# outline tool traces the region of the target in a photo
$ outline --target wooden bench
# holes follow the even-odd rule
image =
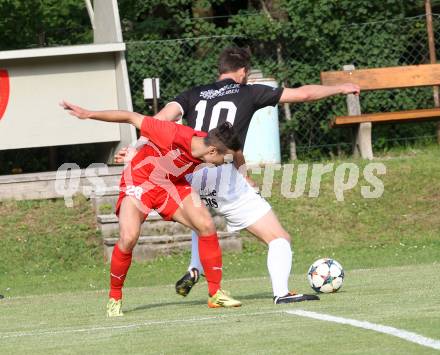
[[[440,86],[440,64],[427,64],[423,65],[406,66],[355,70],[354,65],[347,65],[343,67],[343,71],[339,71],[321,72],[321,83],[324,85],[336,85],[349,82],[359,85],[362,91],[410,88],[428,86]],[[354,125],[358,125],[358,129],[354,146],[354,150],[355,154],[360,154],[363,158],[372,159],[373,157],[371,141],[371,127],[372,123],[386,123],[440,120],[440,108],[436,108],[391,112],[386,112],[367,114],[361,114],[359,97],[352,95],[347,95],[348,116],[337,116],[332,119],[330,123],[330,127],[337,127]]]

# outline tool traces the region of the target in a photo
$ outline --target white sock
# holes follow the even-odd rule
[[[267,259],[267,265],[269,272],[271,278],[274,296],[285,296],[289,291],[288,284],[292,263],[292,252],[290,244],[285,238],[276,238],[268,244],[269,247]]]
[[[201,264],[199,256],[198,243],[198,236],[196,232],[192,231],[192,236],[191,257],[191,261],[187,271],[189,271],[193,268],[197,268],[201,274],[205,273],[204,272],[203,267]]]

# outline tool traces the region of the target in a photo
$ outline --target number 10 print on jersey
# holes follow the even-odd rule
[[[1,69],[0,70],[0,120],[1,120],[6,110],[8,104],[9,98],[10,89],[9,80],[9,76],[7,70]]]
[[[174,100],[180,107],[183,117],[189,126],[195,129],[207,132],[226,121],[232,124],[242,146],[244,146],[248,129],[254,113],[259,109],[263,107],[276,105],[279,102],[283,89],[259,84],[248,85],[236,83],[232,79],[228,78],[208,85],[205,85],[192,88],[177,96]]]
[[[212,129],[217,127],[220,115],[222,109],[227,111],[226,121],[231,123],[233,126],[235,119],[237,109],[236,105],[230,101],[220,101],[212,107],[212,112],[207,114],[211,117],[209,126],[208,131]],[[200,100],[195,107],[197,113],[195,130],[202,130],[204,119],[206,114],[207,100]]]

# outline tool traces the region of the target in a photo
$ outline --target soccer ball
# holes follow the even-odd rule
[[[340,263],[335,260],[328,258],[324,258],[316,261],[311,265],[308,271],[307,277],[311,287],[317,292],[330,293],[338,291],[342,286],[344,278],[344,271]]]

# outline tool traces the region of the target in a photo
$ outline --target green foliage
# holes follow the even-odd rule
[[[392,66],[425,63],[428,59],[425,18],[403,19],[407,16],[423,12],[423,5],[412,2],[392,0],[380,2],[360,1],[354,6],[352,1],[334,1],[282,0],[265,2],[265,8],[255,2],[229,13],[225,21],[220,23],[210,16],[205,18],[198,16],[200,3],[203,3],[205,13],[212,12],[216,5],[229,2],[203,1],[189,9],[187,2],[172,1],[158,9],[156,2],[145,2],[134,9],[138,19],[144,16],[141,26],[153,17],[155,22],[165,13],[164,21],[174,21],[174,26],[165,30],[156,27],[153,33],[141,33],[138,27],[126,32],[125,39],[170,38],[166,41],[129,43],[128,60],[131,84],[136,110],[147,111],[141,92],[143,77],[161,77],[162,105],[187,88],[214,80],[216,73],[216,57],[221,49],[232,44],[248,46],[253,53],[253,67],[262,69],[266,76],[272,76],[287,86],[293,87],[311,83],[319,83],[319,72],[327,70],[341,70],[344,64],[353,64],[359,68]],[[293,119],[282,123],[282,141],[287,143],[294,133],[300,150],[314,149],[330,151],[350,148],[351,130],[343,129],[329,130],[328,123],[332,116],[346,113],[345,100],[340,97],[309,104],[291,105]],[[430,89],[416,89],[362,94],[362,112],[373,112],[432,107],[432,95]],[[409,129],[402,125],[395,129],[387,126],[375,129],[375,141],[397,142],[410,132],[409,137],[434,134],[434,125],[423,124]],[[210,38],[173,41],[172,38],[197,38],[204,36]],[[280,109],[282,121],[285,113]],[[377,147],[386,147],[378,143]]]
[[[90,21],[83,1],[71,0],[65,0],[61,1],[53,0],[33,0],[29,1],[13,0],[0,0],[0,32],[2,35],[2,39],[0,43],[0,50],[13,49],[19,49],[40,46],[83,43],[92,41]]]
[[[217,57],[222,48],[231,45],[249,46],[253,55],[253,66],[287,86],[294,87],[309,83],[319,83],[319,72],[327,70],[340,70],[344,64],[353,64],[359,68],[417,64],[429,61],[425,19],[410,16],[424,14],[423,1],[386,0],[382,1],[318,0],[274,0],[270,1],[184,0],[118,0],[124,37],[128,44],[128,67],[135,111],[151,113],[151,107],[146,104],[142,96],[142,80],[147,77],[159,77],[161,81],[161,106],[189,87],[215,80]],[[67,0],[61,2],[53,0],[0,0],[0,30],[2,37],[0,49],[11,49],[60,44],[89,43],[92,39],[90,22],[83,1]],[[284,111],[280,109],[282,124],[282,141],[287,143],[294,134],[299,153],[314,150],[333,153],[350,146],[350,131],[341,129],[330,130],[327,123],[333,115],[346,113],[344,98],[331,98],[317,103],[291,105],[292,119],[285,121]],[[362,112],[371,112],[432,107],[432,95],[429,89],[362,93]],[[434,127],[431,123],[417,126],[381,127],[374,130],[376,146],[384,148],[409,134],[425,136],[434,135]],[[9,154],[1,159],[5,170],[15,163]],[[440,28],[440,17],[434,16],[435,29]],[[27,166],[41,166],[44,170],[45,163],[31,162]],[[434,12],[440,2],[433,1]],[[285,148],[285,158],[289,154]]]

